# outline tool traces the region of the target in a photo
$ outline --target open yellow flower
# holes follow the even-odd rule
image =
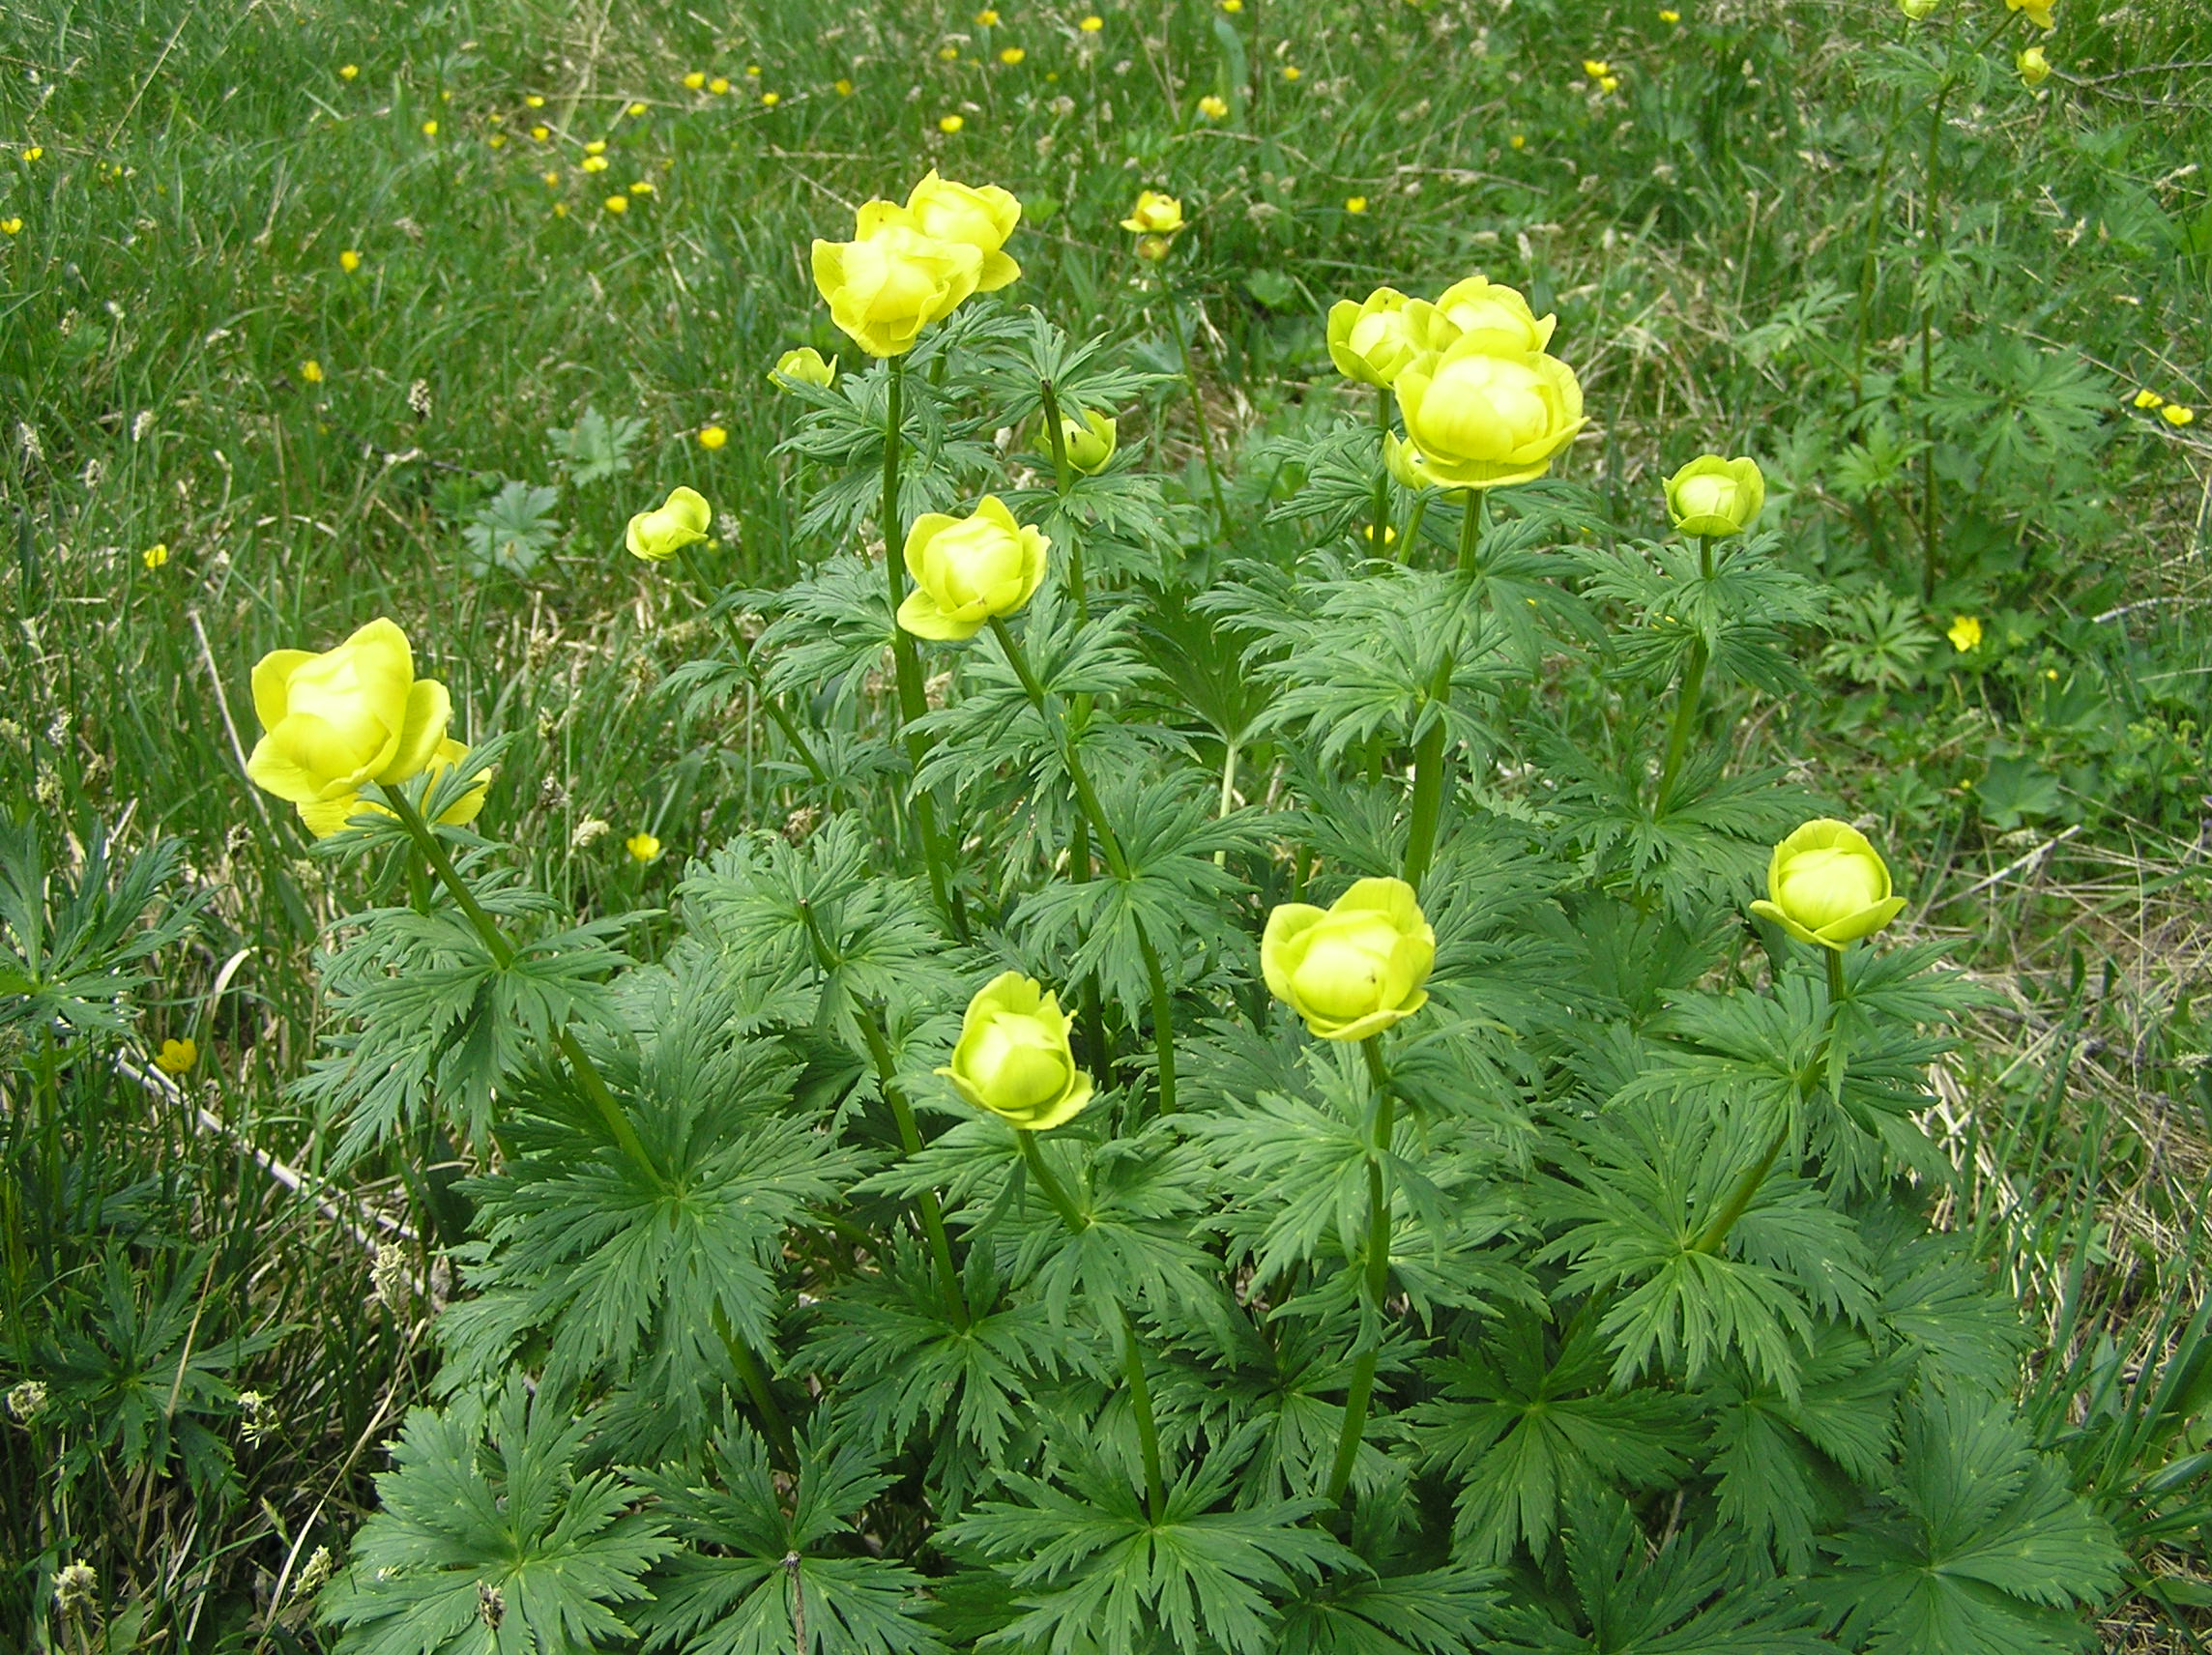
[[[1883,860],[1862,832],[1843,822],[1824,818],[1806,822],[1773,849],[1768,875],[1768,898],[1751,903],[1751,912],[1776,923],[1799,941],[1835,949],[1882,929],[1906,907],[1905,900],[1893,895],[1890,875]]]
[[[2022,12],[2037,26],[2047,31],[2053,29],[2052,9],[2054,0],[2005,0],[2008,11]]]
[[[1143,235],[1172,235],[1184,227],[1185,221],[1179,200],[1162,192],[1144,189],[1127,218],[1121,221],[1121,227],[1132,233]]]
[[[712,520],[711,507],[703,496],[687,486],[678,485],[660,508],[632,515],[626,528],[625,544],[632,555],[648,562],[665,562],[686,546],[706,539]]]
[[[1516,288],[1491,282],[1479,273],[1450,286],[1434,303],[1434,310],[1445,327],[1440,330],[1416,308],[1416,324],[1425,328],[1432,347],[1441,350],[1463,338],[1471,338],[1484,354],[1501,357],[1533,356],[1546,351],[1556,327],[1556,316],[1535,317],[1525,296]]]
[[[897,609],[897,624],[913,635],[938,641],[965,641],[995,618],[1010,616],[1024,607],[1043,581],[1050,540],[1035,528],[1020,525],[998,497],[986,495],[978,503],[976,511],[964,519],[932,512],[916,518],[904,544],[904,562],[917,586]]]
[[[1958,653],[1969,653],[1979,647],[1983,639],[1983,628],[1978,617],[1967,615],[1957,615],[1946,631],[1946,636]]]
[[[247,760],[247,772],[255,785],[294,805],[318,838],[342,827],[362,789],[371,784],[397,785],[424,771],[442,752],[451,710],[449,692],[438,681],[415,678],[409,642],[395,623],[380,617],[324,653],[283,649],[265,655],[252,670],[253,704],[265,731]],[[330,807],[341,808],[334,822]]]
[[[1270,912],[1261,948],[1263,974],[1270,992],[1293,1007],[1316,1037],[1332,1040],[1363,1040],[1420,1009],[1428,1000],[1424,985],[1435,960],[1435,937],[1409,884],[1397,878],[1366,878],[1356,882],[1327,910],[1300,903],[1281,904]]]
[[[1071,1016],[1061,1011],[1055,993],[1011,970],[987,983],[970,1002],[949,1065],[937,1069],[969,1103],[997,1115],[1018,1130],[1044,1131],[1068,1121],[1088,1104],[1093,1091],[1091,1077],[1075,1065],[1070,1041]]]
[[[888,201],[870,201],[859,211],[858,235],[864,240],[886,223],[902,222],[938,241],[972,246],[982,257],[975,291],[991,293],[1019,277],[1019,265],[1002,249],[1020,220],[1022,209],[1017,197],[999,186],[973,187],[945,179],[933,168],[912,190],[903,211]]]
[[[198,1054],[196,1042],[189,1037],[164,1039],[154,1059],[157,1069],[173,1078],[182,1077],[195,1065]]]
[[[1403,369],[1393,388],[1410,440],[1418,450],[1425,468],[1440,485],[1480,489],[1530,480],[1541,476],[1586,422],[1581,389],[1571,369],[1556,358],[1541,354],[1522,361],[1486,353],[1480,334],[1462,336],[1433,361],[1426,358]]]
[[[641,831],[630,836],[625,840],[625,849],[631,858],[640,863],[650,862],[659,857],[662,847],[657,837],[649,832]]]
[[[1745,533],[1754,525],[1764,504],[1763,476],[1756,462],[1748,457],[1730,459],[1708,453],[1692,460],[1667,480],[1665,487],[1668,509],[1675,530],[1687,536],[1713,538]]]
[[[846,244],[816,240],[812,247],[812,275],[836,325],[871,355],[888,358],[912,350],[922,328],[946,317],[978,288],[984,256],[974,244],[941,241],[901,222],[905,209],[885,201],[862,207],[864,223],[871,206],[889,210],[875,218],[875,233]]]

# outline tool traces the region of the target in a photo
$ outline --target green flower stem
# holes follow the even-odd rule
[[[516,956],[513,948],[459,875],[445,847],[423,820],[418,808],[398,787],[383,789],[385,799],[413,838],[429,866],[455,900],[500,969],[507,970]],[[657,1168],[628,1118],[612,1093],[598,1068],[570,1031],[565,1027],[555,1035],[557,1044],[580,1087],[597,1110],[619,1147],[639,1165],[657,1175]]]
[[[855,1015],[870,1052],[883,1095],[891,1109],[904,1151],[909,1156],[918,1153],[923,1145],[911,1105],[895,1083],[895,1065],[885,1034],[872,1016],[856,1006]],[[947,1311],[956,1328],[965,1330],[969,1324],[969,1314],[945,1225],[941,1206],[934,1191],[924,1189],[917,1194],[917,1205],[941,1282]]]
[[[1663,812],[1668,804],[1697,719],[1703,683],[1710,658],[1709,647],[1702,633],[1692,641],[1690,655],[1681,681],[1676,707],[1656,797],[1656,810]],[[1713,573],[1711,537],[1699,537],[1703,578],[1709,580]]]
[[[1191,354],[1172,286],[1163,271],[1161,275],[1161,290],[1193,410],[1221,534],[1225,541],[1231,537],[1231,522],[1215,459],[1209,424],[1199,388]]]
[[[1031,702],[1055,736],[1079,804],[1091,824],[1111,873],[1126,883],[1133,877],[1131,868],[1098,798],[1062,718],[1058,715],[1019,644],[1002,618],[993,617],[988,624]],[[1163,1116],[1176,1109],[1176,1072],[1172,1001],[1157,951],[1151,940],[1140,929],[1137,940],[1150,983],[1156,1053],[1159,1110]]]
[[[1148,1512],[1156,1523],[1165,1507],[1164,1480],[1156,1421],[1148,1379],[1133,1321],[1125,1306],[1119,1306],[1124,1376],[1139,1432],[1143,1458]],[[1037,1147],[1035,1132],[1015,1130],[1029,1174],[1054,1206],[1071,1234],[1080,1234],[1090,1222],[1050,1169]]]
[[[1403,537],[1403,552],[1399,561],[1411,564],[1420,543],[1420,532],[1430,501],[1430,495],[1425,491],[1416,496],[1409,516],[1409,522]]]
[[[1760,1159],[1738,1178],[1718,1211],[1691,1244],[1692,1251],[1715,1255],[1732,1228],[1751,1205],[1790,1136],[1789,1123],[1785,1121]],[[1823,946],[1828,993],[1826,1042],[1828,1055],[1833,1056],[1835,1021],[1846,994],[1842,949]],[[1800,1092],[1809,1089],[1810,1082],[1800,1082]]]
[[[1394,1124],[1394,1102],[1377,1033],[1361,1042],[1375,1098],[1367,1171],[1369,1218],[1364,1260],[1367,1294],[1376,1316],[1374,1336],[1362,1342],[1348,1389],[1342,1425],[1325,1495],[1332,1504],[1342,1499],[1350,1481],[1366,1424],[1382,1337],[1382,1311],[1389,1276],[1390,1208],[1383,1169]]]
[[[723,616],[722,621],[725,637],[747,682],[817,785],[828,788],[828,771],[781,701],[768,691],[741,624],[735,617]],[[711,586],[687,548],[678,552],[679,561],[687,577],[698,587],[702,604],[711,614],[713,602]]]
[[[1428,686],[1427,700],[1436,716],[1416,746],[1414,761],[1414,788],[1403,879],[1417,888],[1429,869],[1435,847],[1444,788],[1445,721],[1441,711],[1449,696],[1455,652],[1447,648]],[[1470,489],[1464,507],[1457,569],[1463,581],[1471,582],[1476,574],[1476,552],[1487,509],[1487,493]]]
[[[766,1374],[747,1346],[736,1334],[718,1298],[713,1305],[712,1316],[714,1327],[784,1466],[796,1468],[799,1460],[790,1424],[770,1389]]]
[[[1383,456],[1390,431],[1390,413],[1391,393],[1388,388],[1377,387],[1375,403],[1375,421],[1379,444],[1376,479],[1373,487],[1370,554],[1379,557],[1387,555],[1385,537],[1389,523],[1388,483],[1389,476]]]
[[[894,724],[910,726],[926,712],[926,697],[916,643],[897,622],[897,611],[905,596],[901,566],[904,527],[899,503],[899,481],[903,437],[904,356],[888,358],[888,392],[884,451],[881,524],[885,543],[886,574],[898,696]],[[912,797],[933,900],[963,942],[969,937],[964,912],[956,899],[938,829],[934,797],[917,782]],[[927,739],[908,729],[904,738],[910,760],[917,773],[928,753]]]

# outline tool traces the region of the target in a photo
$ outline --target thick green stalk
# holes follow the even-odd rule
[[[1326,1495],[1332,1504],[1344,1497],[1363,1437],[1382,1337],[1382,1314],[1389,1274],[1390,1208],[1383,1169],[1394,1124],[1394,1103],[1377,1034],[1361,1042],[1375,1098],[1367,1172],[1369,1218],[1364,1260],[1367,1295],[1375,1313],[1375,1331],[1356,1355]]]
[[[1415,747],[1414,785],[1403,879],[1417,887],[1427,872],[1433,857],[1444,788],[1445,722],[1442,710],[1449,698],[1455,650],[1447,648],[1439,663],[1428,689],[1428,702],[1436,715]],[[1487,505],[1487,494],[1468,489],[1463,517],[1457,567],[1463,581],[1472,581],[1476,572],[1476,552]]]
[[[1215,459],[1209,424],[1197,380],[1192,357],[1172,288],[1163,270],[1161,277],[1162,295],[1189,393],[1221,534],[1225,541],[1232,537],[1231,522]]]
[[[1373,491],[1369,555],[1381,557],[1389,555],[1385,541],[1390,525],[1388,487],[1389,476],[1383,457],[1390,432],[1390,413],[1391,392],[1386,387],[1378,387],[1376,391],[1375,421],[1378,437],[1377,472]]]
[[[741,625],[735,617],[722,617],[725,637],[747,682],[817,785],[828,787],[828,771],[781,701],[768,691]],[[679,552],[679,560],[686,574],[699,589],[702,605],[712,613],[713,606],[712,587],[687,549]]]
[[[923,1145],[912,1108],[895,1082],[895,1067],[887,1038],[872,1017],[857,1006],[854,1013],[870,1052],[882,1092],[892,1112],[903,1149],[910,1156],[918,1153]],[[969,1323],[968,1309],[955,1265],[940,1205],[934,1190],[919,1191],[917,1202],[948,1312],[955,1327],[965,1330]]]
[[[1157,1523],[1165,1507],[1165,1490],[1157,1428],[1150,1388],[1133,1321],[1125,1306],[1119,1306],[1124,1373],[1140,1436],[1149,1515]],[[1034,1133],[1016,1129],[1016,1134],[1030,1175],[1051,1203],[1071,1234],[1080,1234],[1090,1223],[1049,1168],[1037,1147]]]
[[[764,1370],[747,1346],[739,1338],[718,1299],[713,1305],[712,1316],[713,1323],[784,1466],[796,1468],[799,1462],[791,1426],[772,1394]]]
[[[893,727],[910,726],[926,712],[926,694],[915,641],[897,622],[897,611],[906,595],[901,569],[905,529],[898,500],[903,438],[904,356],[888,358],[888,390],[880,518],[885,543],[887,591],[891,613],[891,630],[898,699]],[[911,797],[934,902],[964,942],[968,935],[964,913],[956,898],[937,825],[934,797],[917,780]],[[904,742],[917,776],[928,750],[927,739],[908,728]]]
[[[1058,715],[1020,645],[1002,618],[993,617],[989,623],[1004,655],[1032,703],[1055,736],[1080,807],[1091,824],[1110,870],[1117,879],[1128,882],[1133,873],[1066,729],[1065,720]],[[1172,1001],[1155,945],[1140,930],[1138,944],[1150,987],[1161,1114],[1172,1113],[1175,1108],[1176,1070]]]
[[[1656,811],[1664,813],[1697,720],[1703,682],[1710,659],[1710,651],[1702,633],[1692,643],[1691,652],[1680,685],[1676,707],[1656,797]],[[1710,537],[1700,537],[1702,574],[1708,581],[1713,573]]]

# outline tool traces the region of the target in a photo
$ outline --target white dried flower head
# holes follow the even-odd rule
[[[43,463],[44,454],[40,435],[36,428],[27,422],[18,421],[15,431],[17,441],[24,462],[31,465]]]
[[[66,1566],[56,1575],[54,1593],[56,1607],[66,1618],[80,1615],[88,1611],[98,1590],[98,1578],[91,1565],[80,1561]]]
[[[372,1290],[376,1299],[391,1309],[399,1310],[404,1306],[408,1283],[408,1275],[404,1251],[395,1243],[380,1240],[376,1245],[371,1267]]]
[[[576,825],[570,835],[570,847],[582,851],[611,830],[611,824],[605,820],[595,817],[588,817]]]
[[[140,411],[133,419],[131,429],[131,438],[135,443],[143,440],[154,424],[156,417],[152,409]]]
[[[419,421],[427,420],[433,411],[433,403],[431,390],[426,380],[418,378],[411,383],[407,394],[407,404],[410,410]]]
[[[7,1394],[7,1407],[12,1416],[22,1425],[29,1426],[45,1410],[48,1403],[48,1390],[44,1382],[33,1379],[25,1379],[11,1387]]]

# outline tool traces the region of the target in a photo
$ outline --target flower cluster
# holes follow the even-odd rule
[[[812,245],[812,268],[818,289],[830,307],[833,322],[869,355],[889,358],[912,351],[922,329],[948,316],[970,296],[1002,288],[1019,276],[1019,266],[1003,248],[1022,216],[1020,202],[997,185],[975,188],[942,178],[933,168],[902,204],[873,198],[858,210],[855,240],[839,244],[818,239]]]

